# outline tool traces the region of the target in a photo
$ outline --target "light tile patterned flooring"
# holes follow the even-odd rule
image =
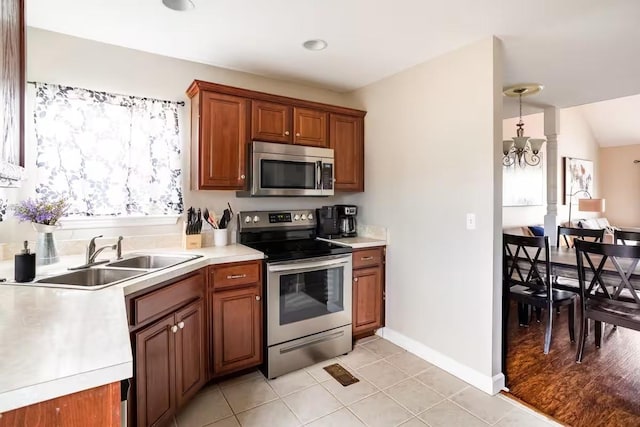
[[[386,340],[376,337],[369,337],[358,342],[351,353],[269,381],[258,371],[204,388],[176,417],[175,424],[179,427],[251,427],[255,426],[282,427],[306,425],[316,427],[342,427],[361,426],[378,427],[459,426],[470,427],[487,425],[529,427],[556,425],[502,396],[490,396]],[[321,368],[337,361],[361,381],[345,388]]]

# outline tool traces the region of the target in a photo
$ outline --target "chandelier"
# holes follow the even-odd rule
[[[522,120],[522,96],[528,96],[540,92],[544,86],[537,84],[522,84],[509,87],[504,90],[504,95],[512,97],[518,96],[519,100],[519,121],[517,125],[516,137],[511,140],[503,140],[503,157],[502,162],[504,166],[511,166],[517,164],[521,167],[530,166],[537,166],[541,160],[539,153],[542,146],[546,141],[545,139],[537,139],[524,136],[524,123]]]

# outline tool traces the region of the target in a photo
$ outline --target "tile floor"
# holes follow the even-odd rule
[[[351,353],[286,375],[273,380],[266,380],[259,371],[206,387],[177,416],[174,423],[178,427],[251,427],[255,426],[282,427],[306,425],[316,427],[337,427],[366,426],[373,427],[462,426],[467,427],[492,425],[504,427],[510,426],[529,427],[556,425],[503,396],[489,396],[442,370],[428,363],[386,340],[376,337],[370,337],[358,342]],[[338,361],[361,381],[345,388],[324,371],[323,367]]]

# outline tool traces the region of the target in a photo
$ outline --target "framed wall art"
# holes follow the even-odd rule
[[[574,204],[578,202],[578,199],[589,197],[593,195],[594,181],[594,168],[592,160],[579,159],[568,157],[564,157],[564,192],[563,203],[568,204],[570,200]]]

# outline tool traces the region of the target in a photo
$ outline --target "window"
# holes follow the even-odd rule
[[[36,191],[40,196],[67,197],[70,204],[68,215],[91,216],[148,215],[174,215],[183,212],[181,157],[177,103],[108,93],[51,84],[36,83],[34,110],[34,125],[37,148],[37,172]]]

